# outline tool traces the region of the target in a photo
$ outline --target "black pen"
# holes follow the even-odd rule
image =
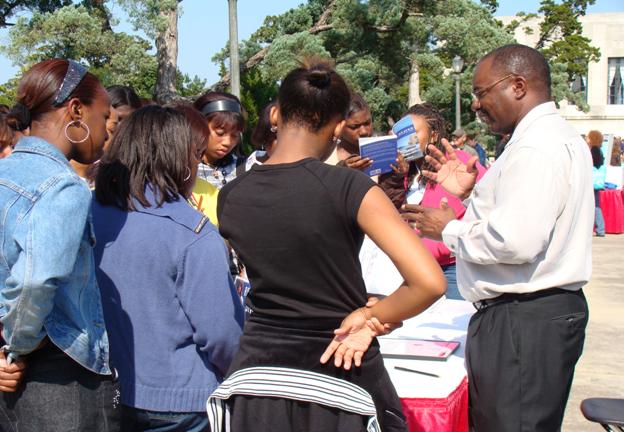
[[[403,367],[399,366],[394,366],[394,369],[398,370],[403,371],[411,372],[428,376],[439,378],[439,375],[433,374],[434,373],[425,372],[413,369]]]

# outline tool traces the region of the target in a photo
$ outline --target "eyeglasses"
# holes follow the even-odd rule
[[[478,100],[482,99],[485,95],[497,85],[502,82],[511,77],[518,76],[515,74],[511,73],[499,79],[490,85],[483,89],[478,91],[473,91],[472,94],[473,100]]]

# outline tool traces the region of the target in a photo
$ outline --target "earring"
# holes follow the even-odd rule
[[[336,145],[339,145],[341,143],[341,139],[337,137],[336,138],[334,135],[333,140]]]
[[[90,130],[87,124],[85,123],[81,120],[73,120],[75,121],[68,122],[65,127],[64,129],[64,133],[67,140],[74,144],[77,144],[85,142],[90,136]],[[73,140],[73,139],[69,137],[67,132],[69,127],[77,124],[79,128],[85,129],[86,133],[86,136],[81,140]]]
[[[270,129],[270,130],[272,133],[276,133],[277,131],[277,126],[273,125],[272,125]]]
[[[187,176],[183,179],[185,182],[189,180],[191,177],[191,169],[188,167],[185,168],[189,171],[188,172]]]

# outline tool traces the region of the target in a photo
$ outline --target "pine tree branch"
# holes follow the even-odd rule
[[[307,31],[312,34],[317,34],[324,31],[331,30],[333,27],[328,21],[335,7],[337,0],[331,0],[315,24]],[[263,48],[250,57],[241,68],[241,72],[251,69],[261,62],[265,57],[269,51],[270,45]],[[230,74],[228,73],[210,88],[213,90],[224,91],[230,84]]]

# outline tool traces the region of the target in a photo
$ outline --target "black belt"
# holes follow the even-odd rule
[[[566,290],[561,288],[552,288],[529,293],[506,293],[494,298],[481,300],[473,303],[473,305],[478,312],[484,311],[486,309],[501,304],[503,304],[515,301],[529,301],[534,299],[557,294],[574,293],[575,291]]]

